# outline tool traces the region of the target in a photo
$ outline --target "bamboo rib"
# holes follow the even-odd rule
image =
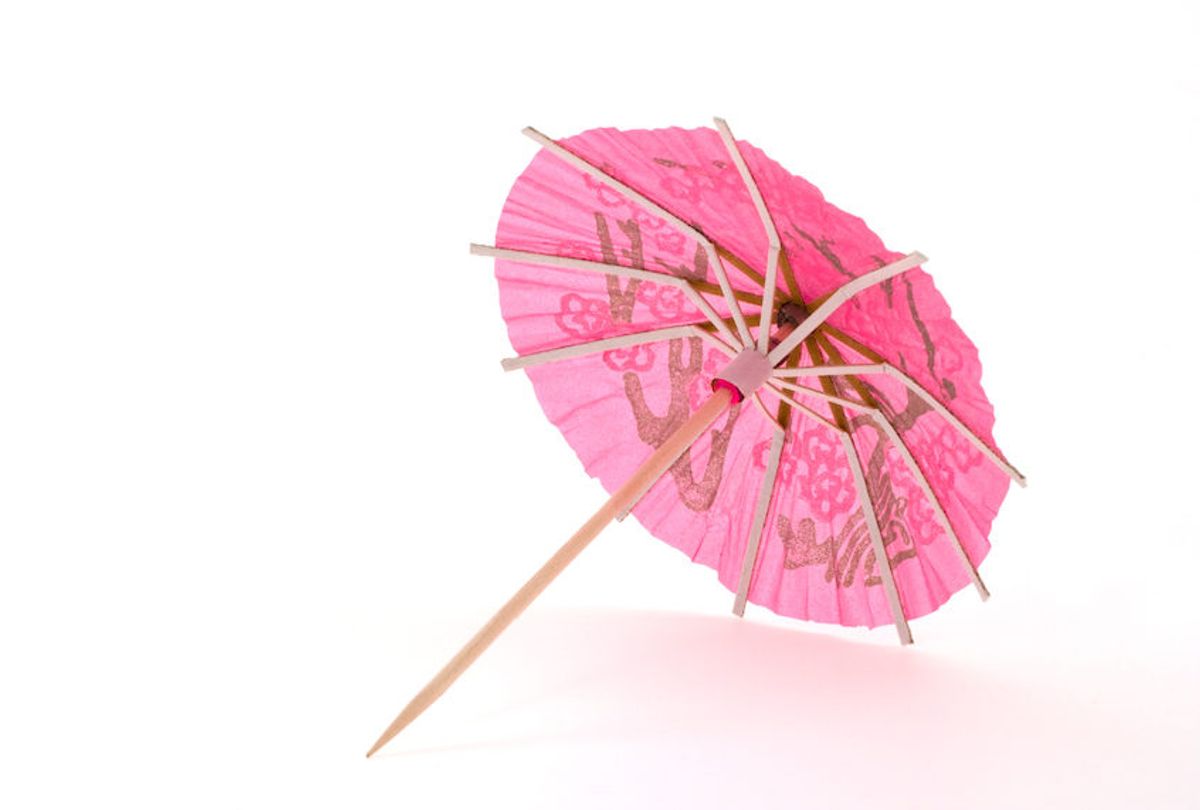
[[[777,428],[773,434],[766,466],[761,484],[750,534],[744,554],[738,589],[735,598],[733,609],[734,615],[743,616],[767,514],[774,491],[775,483],[785,437],[785,431]]]
[[[857,374],[858,375],[885,374],[902,383],[948,422],[987,458],[1021,486],[1026,486],[1026,478],[995,450],[994,450],[968,427],[955,415],[914,379],[890,364],[884,363],[814,367],[795,369],[776,369],[772,378],[793,378],[813,376]]]
[[[618,275],[678,288],[706,318],[731,343],[737,344],[737,338],[728,329],[719,315],[705,299],[685,279],[675,276],[618,265],[528,251],[501,248],[473,243],[470,247],[471,254],[565,269],[572,269],[608,275]]]
[[[842,433],[841,438],[853,476],[861,506],[871,539],[881,577],[894,622],[902,645],[912,644],[913,640],[902,606],[890,562],[882,538],[875,509],[868,490],[863,470],[851,437],[848,433]]]
[[[781,390],[773,385],[773,380],[769,380],[761,387],[760,392],[769,393],[788,405],[802,412],[807,416],[837,433],[843,432],[838,426],[811,408],[786,394]]]
[[[977,569],[970,559],[959,537],[927,479],[907,445],[884,413],[878,408],[827,395],[822,392],[802,386],[790,385],[776,379],[768,382],[769,386],[781,386],[830,401],[864,414],[873,420],[888,437],[899,453],[920,487],[941,526],[952,542],[981,598],[985,601],[990,595]]]
[[[874,420],[886,434],[910,470],[934,512],[943,530],[951,540],[956,551],[974,585],[981,599],[986,601],[990,595],[976,567],[969,557],[959,537],[925,475],[903,439],[881,411],[875,410],[870,414]]]
[[[553,349],[502,359],[501,363],[504,370],[509,371],[616,349],[685,337],[697,337],[705,341],[731,359],[736,353],[713,334],[694,324],[625,334],[609,338],[575,344]]]
[[[740,347],[749,346],[752,341],[744,317],[715,246],[709,238],[695,227],[670,211],[532,127],[525,127],[523,133],[565,162],[581,170],[640,205],[652,214],[671,223],[676,228],[690,236],[704,248],[722,291],[728,308],[736,323],[740,342],[734,341]]]
[[[899,260],[864,274],[841,286],[825,299],[788,337],[783,340],[769,353],[768,358],[773,365],[777,365],[787,356],[791,349],[819,327],[834,311],[853,296],[870,287],[918,266],[928,259],[918,252],[914,252]]]
[[[825,332],[826,324],[813,335],[826,354],[830,364],[839,365],[846,362],[843,354],[834,343],[831,337]],[[842,378],[858,395],[861,400],[872,407],[879,407],[879,402],[865,383],[855,375],[846,375]],[[821,378],[823,387],[827,384],[835,388],[834,393],[838,393],[834,381],[827,378]]]
[[[713,118],[718,131],[750,195],[757,212],[762,222],[768,241],[767,269],[763,286],[763,297],[760,303],[760,311],[769,313],[773,310],[777,276],[781,247],[780,239],[759,188],[750,171],[732,133],[724,119]],[[768,350],[769,329],[759,329],[757,348],[760,353],[766,354]]]

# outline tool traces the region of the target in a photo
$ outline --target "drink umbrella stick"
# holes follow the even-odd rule
[[[669,436],[609,499],[525,584],[477,633],[409,703],[367,752],[369,758],[434,703],[454,682],[611,521],[632,507],[638,499],[731,404],[733,393],[729,387],[718,387],[713,394],[688,420]]]

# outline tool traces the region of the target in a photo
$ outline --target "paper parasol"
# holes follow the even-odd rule
[[[654,535],[716,571],[741,616],[747,600],[786,616],[845,625],[894,624],[903,644],[912,642],[907,620],[929,613],[970,582],[987,598],[977,567],[989,550],[988,531],[1012,479],[1025,484],[992,440],[993,411],[981,387],[978,355],[921,265],[925,256],[890,252],[861,220],[830,205],[813,185],[789,173],[716,119],[716,129],[629,131],[595,129],[557,142],[530,128],[524,132],[544,147],[516,182],[504,206],[494,246],[472,245],[472,253],[494,257],[502,310],[517,357],[503,361],[506,369],[525,369],[547,415],[612,497],[405,708],[367,754],[375,752],[431,704],[609,522],[631,513]]]

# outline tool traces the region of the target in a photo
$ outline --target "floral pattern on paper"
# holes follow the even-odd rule
[[[695,411],[712,394],[712,381],[728,361],[721,352],[710,349],[706,351],[701,373],[692,377],[687,389],[690,408]]]
[[[635,421],[639,438],[649,446],[657,448],[684,423],[693,410],[691,392],[702,375],[704,347],[700,338],[670,339],[666,372],[670,385],[670,397],[664,413],[656,414],[646,401],[641,374],[630,371],[623,374],[624,387]],[[724,474],[725,460],[733,430],[741,411],[741,402],[727,409],[722,428],[710,430],[711,444],[703,471],[697,478],[692,461],[692,448],[687,448],[669,470],[682,504],[693,511],[702,512],[711,509]]]
[[[603,361],[608,368],[618,372],[632,371],[637,372],[646,372],[654,365],[655,355],[653,350],[649,344],[642,344],[629,347],[610,350],[603,353]]]
[[[932,438],[928,438],[923,434],[913,443],[912,452],[923,460],[923,467],[927,478],[939,488],[948,489],[953,486],[957,474],[966,472],[983,461],[983,457],[977,448],[952,426],[944,423]]]
[[[845,460],[842,445],[833,432],[823,427],[809,431],[799,438],[799,458],[802,470],[802,491],[812,511],[826,521],[847,513],[856,499],[855,485],[851,471]]]
[[[586,298],[574,293],[567,293],[560,299],[560,311],[555,320],[559,327],[564,333],[583,340],[595,340],[613,324],[608,302],[598,299]]]
[[[692,322],[699,320],[702,316],[699,310],[694,307],[682,289],[669,285],[662,285],[644,280],[637,291],[637,300],[646,306],[655,319],[665,322],[687,321]]]
[[[785,569],[793,569],[814,565],[824,565],[824,579],[849,587],[861,576],[864,585],[871,586],[882,583],[863,503],[859,505],[835,534],[828,534],[819,543],[817,524],[810,516],[795,520],[784,513],[777,517],[777,532],[785,551]],[[916,545],[908,527],[906,516],[910,500],[906,497],[897,495],[890,476],[885,469],[885,443],[878,441],[864,468],[867,489],[889,563],[893,567],[917,556]],[[851,477],[851,502],[834,517],[844,515],[859,498],[839,440],[838,462]],[[810,500],[807,506],[819,517],[825,517],[821,501]],[[828,447],[821,445],[819,456],[832,456]],[[859,419],[858,426],[873,424]]]

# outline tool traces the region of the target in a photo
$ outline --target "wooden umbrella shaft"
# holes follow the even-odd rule
[[[660,445],[638,469],[580,529],[541,567],[410,702],[389,726],[367,753],[368,758],[381,748],[441,696],[449,687],[577,556],[615,518],[633,507],[637,500],[726,409],[732,402],[732,392],[727,388],[719,388],[691,417]]]

